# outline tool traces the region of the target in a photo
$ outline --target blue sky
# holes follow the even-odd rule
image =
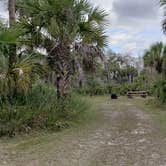
[[[112,49],[113,51],[122,53],[126,53],[130,54],[134,56],[139,56],[143,54],[144,50],[148,48],[152,44],[157,41],[161,41],[165,42],[166,40],[165,36],[163,34],[162,29],[162,25],[161,27],[163,17],[163,13],[159,5],[159,0],[122,0],[90,0],[92,4],[101,8],[105,9],[109,15],[107,19],[108,21],[108,25],[106,31],[107,36],[108,34],[108,48]],[[3,4],[4,0],[0,0],[0,18],[7,18],[7,7]]]

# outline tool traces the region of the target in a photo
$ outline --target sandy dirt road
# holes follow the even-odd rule
[[[37,136],[33,138],[23,139],[8,141],[0,140],[0,166],[166,166],[166,139],[160,130],[159,124],[153,119],[149,113],[141,109],[132,102],[132,100],[123,100],[111,101],[107,100],[99,104],[97,118],[89,124],[87,124],[83,127],[79,127],[75,129],[56,134],[52,134]]]

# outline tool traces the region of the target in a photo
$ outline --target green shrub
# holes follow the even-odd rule
[[[136,82],[132,83],[126,83],[117,85],[112,88],[112,90],[113,92],[118,94],[121,95],[125,95],[128,93],[126,92],[133,91],[141,91],[146,90],[150,91],[150,88],[146,88],[138,83]]]
[[[87,86],[82,88],[76,89],[76,91],[78,94],[85,95],[95,96],[98,95],[103,95],[108,94],[108,90],[107,87],[99,85],[95,85],[97,86]]]
[[[166,103],[166,80],[161,80],[157,82],[154,87],[154,94],[158,101],[160,101],[162,103]]]
[[[18,133],[23,133],[28,132],[32,130],[41,130],[39,129],[46,130],[44,129],[51,130],[59,130],[65,128],[69,126],[71,122],[78,118],[84,112],[89,109],[89,104],[85,101],[78,95],[72,95],[69,99],[64,102],[65,106],[62,112],[62,106],[57,101],[56,90],[53,85],[44,84],[40,83],[42,84],[37,84],[33,86],[31,92],[25,96],[17,95],[13,100],[13,104],[6,103],[6,102],[1,104],[0,119],[0,136],[6,136],[4,135],[12,136]]]
[[[88,85],[84,87],[80,88],[78,88],[75,90],[78,94],[87,95],[95,96],[98,95],[104,95],[108,94],[115,93],[119,95],[126,95],[128,91],[138,91],[136,90],[141,91],[146,90],[150,92],[151,95],[151,87],[149,86],[142,85],[141,83],[136,81],[137,82],[129,83],[125,83],[117,84],[113,83],[109,85],[106,86],[98,84]]]

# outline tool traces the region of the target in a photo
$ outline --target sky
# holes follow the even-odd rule
[[[148,47],[152,44],[158,41],[166,42],[166,38],[163,34],[162,30],[162,26],[163,12],[159,4],[159,0],[90,0],[92,4],[99,7],[104,9],[109,14],[107,18],[107,22],[108,26],[106,28],[106,33],[108,37],[108,44],[107,48],[112,50],[118,53],[126,53],[130,54],[134,56],[139,56],[143,55],[144,50],[149,48]],[[7,19],[7,7],[1,2],[4,0],[0,0],[0,18]]]
[[[139,56],[143,55],[144,51],[149,48],[149,46],[158,41],[161,41],[165,42],[166,40],[165,36],[163,34],[162,30],[162,26],[163,12],[159,4],[159,0],[91,0],[91,3],[102,8],[106,10],[109,15],[108,18],[108,25],[107,30],[106,32],[109,37],[108,40],[108,47],[112,49],[113,51],[123,53],[128,53],[133,55],[134,56]]]

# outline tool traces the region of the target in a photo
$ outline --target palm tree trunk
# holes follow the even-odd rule
[[[71,64],[72,60],[70,52],[70,47],[64,42],[60,42],[59,45],[52,49],[49,56],[48,61],[51,68],[55,71],[57,79],[56,80],[57,94],[57,98],[61,100],[61,99],[63,100],[67,97],[68,97],[70,92],[71,74]]]
[[[104,67],[107,74],[106,78],[107,76],[107,84],[108,86],[111,82],[110,77],[111,74],[110,73],[108,62],[107,64],[106,59],[104,59]]]
[[[11,28],[15,23],[16,19],[15,18],[15,0],[9,0],[8,4],[9,12],[9,24]],[[11,44],[9,50],[9,67],[10,69],[12,65],[13,67],[13,65],[16,61],[16,45],[15,44]]]
[[[11,27],[15,22],[15,0],[9,0],[9,5],[8,3],[9,11],[9,23]]]
[[[84,77],[84,72],[79,62],[80,61],[75,62],[77,63],[78,70],[78,74],[80,75],[78,75],[79,79],[78,78],[79,84],[79,88],[82,88],[84,84],[85,76]]]
[[[59,74],[57,76],[57,95],[58,99],[63,100],[67,97],[69,96],[70,88],[70,84],[71,80],[70,82],[71,79],[70,68],[69,68],[67,63],[61,63],[61,65],[63,68],[63,70],[58,72]]]

